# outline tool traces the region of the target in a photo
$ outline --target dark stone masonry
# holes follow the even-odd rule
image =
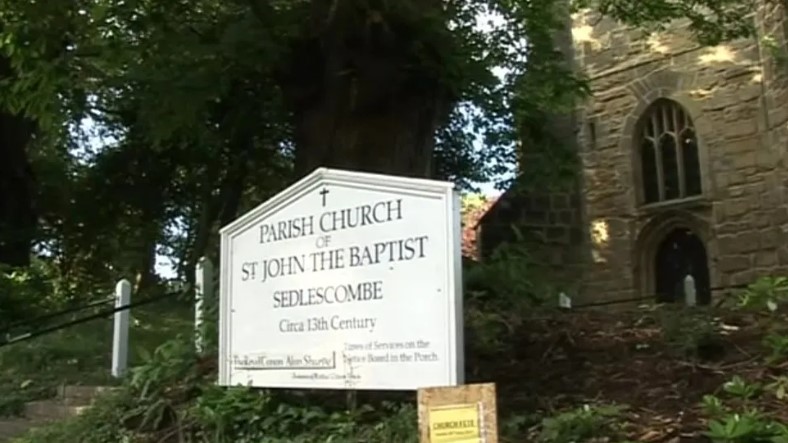
[[[714,299],[733,286],[749,283],[760,276],[788,273],[788,206],[784,190],[788,180],[788,167],[784,161],[788,144],[788,66],[779,63],[776,51],[787,51],[784,3],[763,1],[755,17],[759,36],[712,47],[703,47],[692,40],[682,23],[674,24],[667,32],[647,35],[586,11],[573,15],[572,26],[556,39],[576,69],[583,71],[591,80],[593,96],[576,110],[573,142],[579,162],[577,193],[522,193],[515,188],[504,194],[479,224],[483,252],[488,253],[499,243],[511,239],[507,226],[514,224],[538,239],[533,246],[554,267],[576,281],[575,297],[598,301],[658,294],[664,299],[676,299],[677,282],[689,273],[697,280],[699,291],[706,291]]]

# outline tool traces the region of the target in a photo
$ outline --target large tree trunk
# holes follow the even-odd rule
[[[424,37],[429,34],[420,29],[426,16],[440,14],[440,0],[400,0],[395,12],[385,1],[377,10],[370,1],[346,0],[312,0],[312,19],[300,40],[293,44],[292,59],[282,82],[295,118],[296,172],[300,176],[320,166],[421,177],[431,176],[435,132],[449,114],[451,99],[438,74],[427,66],[431,62],[440,64],[440,52]],[[405,2],[413,3],[413,7],[401,8]],[[421,51],[417,56],[413,51],[417,46]]]
[[[27,147],[31,140],[34,129],[33,123],[23,117],[0,111],[0,264],[18,267],[29,265],[32,246],[37,226],[37,217],[34,207],[34,178],[27,154]],[[12,69],[7,59],[0,57],[0,79],[6,79],[13,76]]]
[[[133,294],[139,294],[145,291],[154,285],[156,281],[155,267],[156,263],[156,247],[157,245],[156,236],[148,236],[145,243],[142,247],[138,264],[138,268],[135,281]]]
[[[240,136],[227,147],[226,163],[224,167],[215,165],[210,175],[212,178],[206,182],[212,183],[214,177],[220,174],[220,169],[224,170],[224,174],[219,178],[218,191],[214,196],[214,188],[207,188],[200,207],[200,214],[194,231],[190,236],[193,240],[184,265],[184,276],[188,284],[193,285],[196,266],[201,257],[207,256],[214,261],[218,258],[210,246],[212,237],[216,235],[217,221],[220,228],[236,218],[245,186],[250,175],[250,171],[248,167],[248,153],[254,146],[254,140],[248,136]]]

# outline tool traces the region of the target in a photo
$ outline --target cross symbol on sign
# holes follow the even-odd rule
[[[326,203],[326,197],[329,192],[326,188],[323,188],[319,193],[322,197],[322,206],[325,207]]]

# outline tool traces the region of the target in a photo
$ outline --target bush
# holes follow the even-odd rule
[[[708,429],[704,434],[714,443],[788,443],[788,425],[763,409],[763,398],[768,396],[782,403],[788,396],[788,379],[784,376],[772,376],[770,382],[760,382],[756,380],[747,380],[740,376],[734,376],[722,386],[720,395],[706,395],[702,402],[702,407],[709,418]],[[748,310],[774,312],[788,300],[788,279],[781,277],[760,278],[739,295],[738,308]],[[766,356],[766,364],[778,363],[788,357],[788,342],[782,330],[775,330],[764,338],[763,343],[771,353]],[[767,400],[765,404],[772,403]]]
[[[689,308],[682,305],[676,306],[663,306],[658,309],[658,317],[664,341],[677,356],[705,360],[713,360],[723,357],[725,350],[725,343],[721,334],[719,321],[714,317],[712,309],[702,307]]]
[[[782,423],[755,407],[754,401],[770,391],[776,394],[780,388],[775,384],[764,386],[756,382],[749,382],[736,375],[722,386],[724,398],[711,395],[705,396],[702,403],[703,408],[710,419],[708,424],[709,428],[705,435],[715,443],[783,443],[788,442],[788,426]]]
[[[532,253],[534,243],[529,241],[514,227],[516,241],[502,244],[497,248],[490,257],[481,263],[477,263],[465,270],[465,281],[466,297],[470,300],[494,304],[498,306],[511,308],[513,302],[517,306],[526,306],[533,307],[554,306],[559,289],[550,283],[547,277],[547,268],[538,262]]]
[[[546,268],[538,263],[531,253],[531,244],[525,240],[519,231],[515,230],[517,241],[500,245],[489,258],[480,263],[469,263],[464,271],[466,339],[470,352],[476,355],[492,355],[508,351],[508,346],[512,343],[511,336],[532,318],[540,313],[556,310],[558,289],[548,282]]]
[[[540,433],[537,442],[542,443],[569,443],[593,441],[592,439],[597,438],[601,441],[616,441],[621,438],[621,426],[617,423],[624,408],[617,406],[594,406],[586,405],[584,406],[543,420]]]
[[[106,321],[99,323],[93,322],[58,332],[26,342],[15,343],[0,349],[0,417],[19,414],[25,402],[54,396],[59,385],[63,383],[109,383],[111,325]]]
[[[190,339],[177,339],[164,344],[147,356],[144,364],[133,369],[119,392],[109,394],[86,413],[67,422],[35,431],[21,441],[28,443],[115,443],[119,441],[171,441],[263,443],[328,443],[371,441],[413,443],[418,441],[415,408],[410,404],[383,403],[376,407],[365,406],[351,412],[345,411],[341,403],[316,406],[298,405],[280,391],[255,390],[243,387],[225,388],[215,386],[214,356],[204,359],[195,354]]]
[[[741,308],[759,311],[767,310],[774,313],[781,305],[785,305],[788,300],[788,277],[765,277],[757,280],[739,294],[738,306]]]
[[[112,327],[112,317],[93,320],[29,340],[11,344],[0,348],[0,416],[18,415],[25,402],[53,397],[60,384],[112,384],[117,382],[110,378]],[[193,315],[190,306],[180,306],[174,301],[170,304],[158,303],[131,311],[130,340],[131,351],[130,364],[134,365],[163,343],[180,334],[191,332]],[[91,312],[82,312],[76,316],[85,316]],[[70,319],[61,317],[59,323]]]
[[[4,331],[13,323],[40,315],[49,308],[61,306],[64,300],[56,294],[56,285],[50,275],[49,268],[39,261],[33,266],[26,268],[12,268],[0,265],[0,332]]]

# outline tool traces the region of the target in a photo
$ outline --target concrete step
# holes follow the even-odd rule
[[[31,401],[26,404],[24,410],[24,417],[0,419],[0,443],[5,443],[22,435],[27,431],[35,427],[45,425],[50,422],[64,420],[78,415],[88,408],[96,397],[101,394],[117,388],[102,386],[85,386],[67,385],[59,387],[56,398],[45,400]]]
[[[75,406],[90,405],[94,399],[103,393],[110,392],[116,388],[105,386],[91,386],[69,385],[64,385],[59,388],[57,397],[63,401],[66,404]]]
[[[0,419],[0,443],[4,443],[9,442],[13,439],[21,436],[34,427],[39,423],[23,418],[7,418],[3,419]]]
[[[28,419],[35,421],[58,421],[73,417],[79,414],[90,406],[84,405],[72,405],[56,400],[41,400],[29,402],[25,405],[24,416]]]

